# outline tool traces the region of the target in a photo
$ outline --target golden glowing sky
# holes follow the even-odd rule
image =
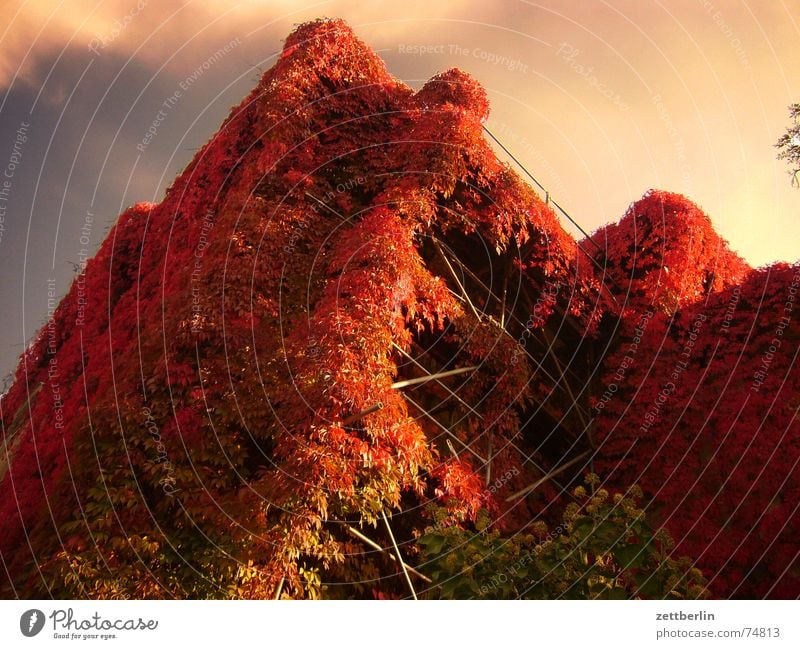
[[[0,241],[0,272],[10,279],[0,312],[0,331],[8,331],[11,341],[0,348],[0,370],[8,367],[44,314],[42,293],[48,276],[57,278],[59,295],[68,288],[87,211],[97,215],[90,246],[93,251],[121,208],[139,200],[159,200],[171,180],[253,84],[260,71],[269,68],[293,24],[321,16],[342,17],[384,58],[391,72],[416,88],[436,72],[458,65],[485,85],[493,105],[489,125],[582,225],[589,230],[619,218],[630,203],[652,187],[683,192],[709,212],[718,231],[753,265],[800,258],[800,191],[791,187],[784,163],[775,160],[774,143],[788,124],[787,104],[800,100],[800,0],[550,0],[354,2],[166,0],[5,0],[0,20],[1,167],[22,121],[32,124]],[[237,39],[230,53],[210,67],[170,113],[144,153],[136,149],[164,99],[215,50]]]

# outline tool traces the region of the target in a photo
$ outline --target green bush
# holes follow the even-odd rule
[[[435,587],[430,592],[444,599],[561,599],[691,599],[708,597],[704,578],[688,557],[672,558],[674,543],[665,530],[653,528],[638,503],[642,494],[638,487],[631,487],[626,495],[614,494],[612,498],[605,489],[595,489],[599,478],[589,474],[585,485],[574,489],[575,501],[566,507],[561,524],[552,530],[538,520],[519,533],[506,538],[491,527],[488,512],[481,511],[473,530],[449,522],[442,508],[431,508],[435,523],[417,540],[424,562],[421,568],[433,579]]]

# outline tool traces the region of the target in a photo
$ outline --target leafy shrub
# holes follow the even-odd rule
[[[576,501],[566,507],[561,525],[551,530],[542,522],[535,522],[529,531],[506,538],[490,526],[489,516],[484,510],[479,514],[473,531],[446,522],[443,510],[436,508],[432,513],[441,524],[428,528],[418,542],[426,562],[422,566],[433,579],[440,597],[448,599],[496,599],[515,598],[538,599],[619,599],[642,598],[665,599],[691,599],[707,597],[703,575],[688,558],[674,559],[670,552],[674,545],[666,530],[653,528],[638,503],[642,493],[637,487],[611,497],[605,489],[594,489],[599,479],[590,474],[586,479],[587,488],[580,486],[573,491]]]

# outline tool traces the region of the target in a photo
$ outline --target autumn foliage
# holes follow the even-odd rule
[[[468,531],[488,511],[496,533],[514,533],[536,517],[558,525],[570,495],[564,486],[594,463],[602,479],[619,491],[637,482],[656,521],[673,533],[678,554],[695,558],[716,596],[800,595],[793,539],[798,534],[798,396],[796,301],[800,267],[784,265],[754,271],[726,247],[701,209],[679,195],[651,191],[617,223],[593,234],[592,260],[563,229],[549,205],[498,159],[481,131],[490,106],[481,85],[457,69],[436,76],[417,92],[390,76],[383,63],[343,22],[333,20],[304,24],[290,35],[279,59],[171,186],[162,202],[127,209],[22,358],[13,385],[0,402],[7,462],[0,466],[2,593],[7,596],[103,597],[406,597],[409,591],[397,564],[357,535],[391,546],[384,514],[410,563],[424,560],[416,540],[431,524],[431,502],[450,524]],[[579,455],[587,459],[529,493],[506,500],[563,462]],[[415,380],[450,370],[462,371],[423,383]]]
[[[630,207],[619,223],[608,225],[594,234],[591,239],[598,245],[599,252],[590,248],[608,276],[615,282],[616,291],[628,310],[643,310],[649,305],[668,312],[696,303],[710,294],[741,283],[751,269],[741,258],[729,249],[727,243],[715,232],[710,219],[705,213],[681,195],[660,191],[651,191]]]

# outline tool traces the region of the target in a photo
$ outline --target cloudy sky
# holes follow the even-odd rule
[[[272,63],[293,25],[319,16],[342,17],[385,59],[391,72],[415,88],[437,72],[457,65],[485,85],[493,105],[489,125],[587,231],[619,218],[631,202],[653,187],[683,192],[709,212],[719,232],[753,265],[800,258],[800,190],[791,189],[785,165],[775,159],[774,143],[788,124],[787,104],[800,100],[800,2],[796,0],[494,0],[394,1],[390,2],[273,0],[4,0],[0,29],[0,225],[0,374],[5,375],[46,317],[48,286],[63,296],[83,254],[94,252],[121,209],[137,201],[158,201],[174,177]],[[163,103],[200,66],[203,71],[162,118],[157,114]],[[160,118],[157,134],[141,147],[149,126]],[[228,54],[207,62],[222,47]]]

